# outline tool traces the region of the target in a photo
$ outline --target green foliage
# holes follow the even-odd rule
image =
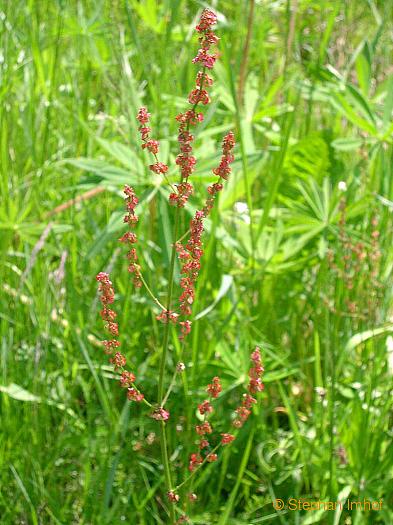
[[[187,449],[177,444],[191,442],[190,425],[205,386],[217,372],[223,377],[225,406],[235,407],[246,381],[249,350],[258,343],[262,347],[266,371],[263,404],[236,441],[196,478],[193,488],[199,499],[190,512],[194,524],[392,524],[393,481],[392,434],[392,273],[393,146],[392,1],[256,1],[242,105],[237,97],[250,2],[221,0],[214,4],[220,16],[221,53],[206,119],[196,130],[196,195],[203,195],[217,161],[221,136],[234,127],[238,143],[234,173],[207,225],[192,337],[184,353],[175,339],[170,348],[170,367],[181,357],[189,366],[186,384],[176,384],[172,413],[186,416],[168,436],[180,479],[187,465]],[[135,114],[142,103],[148,105],[161,146],[161,160],[170,163],[169,181],[176,182],[176,114],[185,107],[184,99],[194,83],[195,67],[190,63],[197,45],[192,30],[201,2],[177,0],[52,2],[7,0],[0,6],[0,339],[0,524],[167,524],[157,423],[143,415],[143,408],[125,402],[99,347],[102,331],[94,276],[110,266],[121,306],[122,345],[147,394],[154,395],[162,334],[151,299],[132,288],[117,239],[123,227],[121,185],[132,184],[140,197],[138,235],[144,274],[158,297],[163,298],[168,271],[173,210],[167,206],[168,186],[148,171],[149,158],[138,146]],[[305,512],[273,509],[275,499],[384,500],[382,511]],[[231,414],[217,407],[217,418],[228,431]],[[184,406],[177,401],[176,392],[192,391]],[[190,215],[200,203],[197,196],[186,210]]]

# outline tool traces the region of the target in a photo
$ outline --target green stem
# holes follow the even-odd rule
[[[165,307],[164,307],[153,293],[145,280],[141,272],[139,272],[139,276],[147,291],[150,296],[155,303],[163,310],[165,310]]]
[[[167,445],[166,432],[165,422],[161,420],[160,424],[161,450],[163,461],[165,481],[166,487],[169,493],[171,489],[172,484]],[[170,524],[173,525],[175,522],[175,510],[172,502],[169,503],[170,519]]]
[[[172,390],[175,384],[176,379],[177,375],[177,369],[175,369],[175,373],[173,375],[172,380],[166,393],[161,403],[164,408],[166,402],[167,401]]]
[[[160,363],[158,389],[158,402],[159,406],[162,406],[164,391],[164,376],[169,337],[170,324],[168,319],[165,325],[163,345]],[[169,493],[172,487],[172,481],[168,453],[165,422],[161,420],[160,433],[161,449],[164,471],[166,488]],[[166,311],[170,311],[173,291],[174,273],[176,256],[176,250],[175,243],[173,243],[171,256],[169,278],[168,284],[167,303]],[[174,241],[177,238],[179,225],[179,209],[177,206],[175,214]],[[173,504],[170,502],[169,508],[170,512],[170,521],[171,525],[175,523],[175,512]]]
[[[176,206],[175,217],[175,221],[170,265],[167,295],[166,311],[169,312],[171,308],[173,290],[176,255],[176,242],[178,235],[180,216],[180,208]],[[165,324],[162,353],[160,361],[158,387],[158,404],[162,407],[164,396],[164,381],[165,367],[168,348],[170,327],[169,318]],[[172,483],[168,453],[165,422],[161,421],[161,450],[167,491],[171,491]],[[173,504],[170,504],[170,521],[171,525],[175,523],[175,510]],[[205,72],[205,68],[203,68],[203,73],[200,86],[200,92],[202,89]],[[194,111],[199,102],[197,102],[192,109]],[[189,122],[186,129],[189,131]],[[182,175],[179,182],[183,181]]]
[[[170,322],[169,321],[165,324],[163,346],[160,363],[158,389],[158,404],[161,406],[164,393],[164,377],[166,358],[169,340]],[[174,242],[172,247],[169,276],[167,298],[166,312],[169,312],[171,308],[172,296],[173,292],[174,276],[176,253],[176,247]],[[179,224],[180,208],[176,207],[174,233],[174,239],[176,239],[178,235]]]

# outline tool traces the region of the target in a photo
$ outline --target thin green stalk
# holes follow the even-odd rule
[[[164,334],[163,345],[160,363],[158,389],[158,402],[161,407],[161,405],[164,393],[164,379],[165,365],[168,346],[169,339],[170,323],[166,322],[164,330]],[[166,311],[170,311],[172,299],[174,279],[174,275],[176,255],[176,248],[175,243],[173,243],[171,256],[169,276],[167,296]],[[180,215],[180,208],[176,207],[175,215],[174,238],[175,240],[178,236],[179,223]]]
[[[165,421],[160,421],[160,434],[161,450],[163,462],[164,469],[165,483],[168,491],[170,491],[172,486],[170,467],[168,453],[166,434],[166,430]],[[175,523],[175,512],[174,507],[171,502],[169,506],[170,516],[170,521],[171,525]]]
[[[158,403],[160,407],[162,405],[164,394],[164,376],[169,337],[170,324],[169,321],[165,324],[163,345],[160,363],[158,389]],[[168,452],[165,421],[161,421],[160,430],[160,437],[162,458],[164,470],[166,488],[169,493],[172,487],[172,483]],[[176,250],[175,243],[173,243],[171,256],[169,276],[166,309],[166,311],[169,311],[171,307],[174,279],[174,274],[176,255]],[[178,235],[180,208],[176,207],[175,215],[174,238],[175,240]],[[175,514],[174,507],[171,503],[169,506],[171,524],[175,523]]]
[[[139,273],[139,276],[147,291],[150,296],[155,303],[163,310],[165,310],[165,307],[164,307],[153,293],[145,280],[142,274],[143,273]]]

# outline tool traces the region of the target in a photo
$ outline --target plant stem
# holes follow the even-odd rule
[[[164,307],[153,293],[145,280],[141,272],[139,272],[139,276],[147,291],[150,296],[155,303],[163,310],[165,310],[165,307]]]
[[[175,372],[173,375],[171,382],[167,391],[161,403],[162,403],[162,406],[165,406],[166,401],[167,401],[175,383],[178,371],[176,369]]]
[[[165,422],[161,420],[160,424],[161,450],[163,462],[164,470],[165,482],[168,493],[171,489],[172,484],[171,477],[170,466],[169,462],[167,446],[166,431]],[[172,502],[169,503],[170,519],[170,524],[173,525],[175,522],[175,511]]]
[[[169,321],[165,324],[164,333],[163,345],[160,363],[158,389],[158,402],[161,407],[164,390],[164,379],[165,365],[168,346],[169,339],[170,323]],[[174,242],[172,247],[167,295],[166,312],[170,311],[171,307],[173,288],[174,274],[176,255],[176,247]],[[176,207],[175,215],[174,238],[175,240],[178,235],[180,208]]]
[[[158,389],[158,402],[159,406],[162,406],[164,387],[164,376],[169,337],[170,324],[168,319],[165,325],[163,345],[160,363]],[[164,470],[166,488],[169,493],[172,487],[171,473],[168,454],[166,432],[165,422],[161,420],[160,431],[161,450]],[[172,248],[168,285],[166,311],[169,311],[171,307],[173,288],[174,274],[176,255],[175,241]],[[175,215],[174,240],[176,240],[178,234],[180,210],[177,206],[176,208]],[[171,525],[175,523],[175,513],[173,503],[169,504]]]
[[[173,239],[167,293],[166,311],[169,312],[171,308],[174,280],[174,276],[176,256],[176,241],[178,237],[179,224],[180,220],[180,209],[177,205],[175,213],[175,219]],[[165,367],[169,340],[170,324],[169,318],[165,324],[163,344],[159,370],[158,393],[158,405],[162,407],[164,396],[164,381]],[[172,490],[172,483],[167,444],[165,422],[161,421],[161,450],[165,476],[165,480],[167,491]],[[175,523],[175,514],[174,507],[171,503],[170,508],[170,515],[171,525]],[[202,68],[202,78],[200,83],[199,92],[202,90],[206,68]],[[192,112],[196,109],[198,102],[193,105]],[[188,133],[190,125],[188,121],[186,129]],[[180,178],[180,183],[184,181],[182,174]],[[165,399],[166,402],[168,396]]]

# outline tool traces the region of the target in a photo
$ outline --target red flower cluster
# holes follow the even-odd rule
[[[193,106],[192,109],[178,115],[176,119],[179,123],[178,139],[180,152],[176,160],[176,164],[180,166],[181,182],[176,188],[177,191],[170,194],[169,201],[172,206],[184,207],[193,190],[191,185],[188,183],[188,179],[194,170],[196,162],[195,158],[192,154],[192,144],[194,137],[189,131],[191,126],[194,126],[203,120],[203,114],[199,113],[195,111],[198,104],[208,105],[211,100],[208,93],[204,87],[212,85],[213,79],[205,73],[205,68],[212,68],[216,59],[216,54],[209,54],[210,47],[218,42],[218,38],[211,30],[211,26],[216,23],[217,17],[212,11],[205,9],[201,16],[200,22],[196,28],[199,33],[202,33],[200,39],[201,48],[192,62],[202,62],[203,69],[197,73],[196,80],[196,88],[192,90],[188,97],[189,103]]]
[[[251,355],[251,359],[254,366],[250,368],[249,373],[249,379],[250,377],[248,388],[251,394],[255,394],[264,390],[264,385],[262,382],[262,377],[264,370],[264,368],[262,364],[260,352],[260,348],[257,347]]]
[[[99,285],[100,299],[103,305],[103,308],[100,313],[102,319],[106,322],[105,327],[112,335],[118,335],[118,324],[113,322],[117,315],[116,312],[109,308],[108,305],[114,303],[115,291],[107,273],[101,272],[96,276],[96,280],[100,283]],[[120,342],[114,339],[103,341],[104,348],[106,353],[111,354],[113,349],[120,346]]]
[[[155,163],[149,166],[150,170],[158,174],[165,174],[168,170],[168,166],[163,163],[158,161],[157,155],[159,151],[159,143],[156,139],[151,139],[149,133],[150,135],[151,128],[146,125],[149,123],[150,115],[145,107],[141,107],[139,110],[136,118],[140,123],[139,131],[141,136],[142,144],[142,148],[147,150],[154,155],[155,159]]]
[[[212,432],[212,428],[209,422],[207,420],[200,425],[196,425],[195,429],[197,434],[201,436],[203,436],[206,434],[211,434]]]
[[[151,415],[152,418],[158,421],[166,421],[169,419],[170,415],[170,413],[162,407],[158,407],[158,408],[154,410],[154,411]]]
[[[217,54],[209,54],[210,47],[218,42],[219,38],[215,35],[211,29],[212,26],[216,24],[217,20],[215,13],[208,9],[205,9],[202,14],[199,24],[196,26],[196,30],[201,33],[200,42],[201,47],[198,52],[197,56],[193,60],[194,63],[201,62],[204,68],[212,69],[217,58]]]
[[[207,391],[213,398],[217,398],[219,394],[222,390],[221,382],[219,377],[215,376],[212,380],[212,383],[208,385],[207,390]]]
[[[105,327],[110,334],[115,336],[119,335],[118,325],[114,321],[117,315],[112,309],[108,308],[108,304],[113,304],[115,295],[113,285],[106,272],[101,272],[95,277],[99,284],[100,299],[103,305],[103,309],[101,310],[100,314],[105,323]],[[119,381],[121,387],[127,388],[127,395],[128,399],[140,402],[144,399],[144,395],[131,386],[135,380],[135,374],[123,369],[126,365],[126,357],[118,351],[108,360],[113,364],[116,371],[121,369],[121,374]],[[120,347],[120,342],[115,339],[102,341],[106,354],[113,354],[114,349]]]
[[[177,494],[172,490],[167,493],[167,498],[168,496],[169,501],[175,503],[179,501],[180,499],[179,495]]]
[[[198,409],[200,414],[203,415],[207,413],[211,413],[213,410],[213,408],[209,400],[204,400],[199,406],[198,404]]]
[[[129,225],[130,228],[134,228],[138,221],[138,217],[135,213],[135,209],[139,201],[133,189],[129,186],[125,184],[124,190],[127,213],[124,217],[124,222]],[[129,261],[128,271],[134,274],[133,283],[139,289],[142,285],[140,269],[140,265],[137,264],[138,258],[135,248],[131,247],[127,254],[127,257]],[[137,242],[137,237],[135,233],[128,231],[119,240],[119,242],[131,244],[131,246]]]
[[[235,145],[234,135],[231,130],[223,139],[222,148],[222,156],[220,164],[217,168],[213,169],[213,173],[218,176],[225,180],[228,180],[228,177],[231,171],[229,164],[233,162],[234,158],[233,153],[233,149]]]
[[[235,438],[236,437],[229,433],[222,433],[221,436],[222,436],[221,443],[223,445],[225,445],[231,443]]]
[[[155,318],[165,324],[171,322],[172,324],[176,324],[179,316],[176,312],[171,311],[167,310],[164,310]]]
[[[202,243],[202,234],[204,230],[203,219],[208,216],[214,204],[215,197],[218,192],[222,190],[223,185],[218,181],[207,188],[209,195],[202,210],[198,210],[190,222],[190,238],[185,246],[178,242],[176,248],[180,260],[182,261],[181,272],[184,276],[179,283],[183,290],[179,300],[181,313],[185,316],[190,316],[192,312],[192,305],[194,301],[195,291],[195,285],[199,274],[200,266],[200,260],[203,254]],[[222,148],[222,156],[220,164],[217,168],[213,169],[213,173],[217,175],[226,181],[231,171],[230,163],[234,161],[233,150],[235,143],[233,132],[229,132],[223,139]],[[174,201],[179,206],[184,206],[193,187],[188,183],[183,183],[178,185],[178,189],[185,185],[191,188],[189,192],[181,191],[177,194],[171,194],[170,199]],[[191,325],[190,321],[187,330],[181,332],[181,340],[191,331]]]
[[[202,423],[195,426],[196,434],[202,438],[199,441],[199,450],[204,452],[204,449],[208,449],[205,453],[205,458],[208,462],[217,461],[217,454],[209,451],[210,447],[210,443],[207,438],[208,435],[212,434],[213,430],[212,425],[206,419],[208,415],[213,412],[213,409],[210,398],[198,405],[198,410],[200,414],[204,416]],[[212,379],[212,383],[208,385],[206,390],[212,398],[217,398],[222,389],[220,380],[217,376]],[[192,471],[204,460],[200,452],[196,454],[191,454],[189,464],[189,470]]]
[[[249,380],[248,389],[251,394],[254,394],[263,390],[264,386],[262,382],[262,375],[264,371],[262,364],[260,352],[260,348],[256,347],[254,351],[251,355],[251,359],[253,364],[249,371]],[[236,410],[236,417],[232,424],[237,428],[242,427],[250,415],[252,407],[252,405],[258,401],[248,393],[243,395],[243,400],[241,405]]]
[[[199,453],[192,453],[190,457],[189,463],[189,467],[188,467],[190,471],[193,471],[196,467],[202,463],[203,463],[203,459]]]

